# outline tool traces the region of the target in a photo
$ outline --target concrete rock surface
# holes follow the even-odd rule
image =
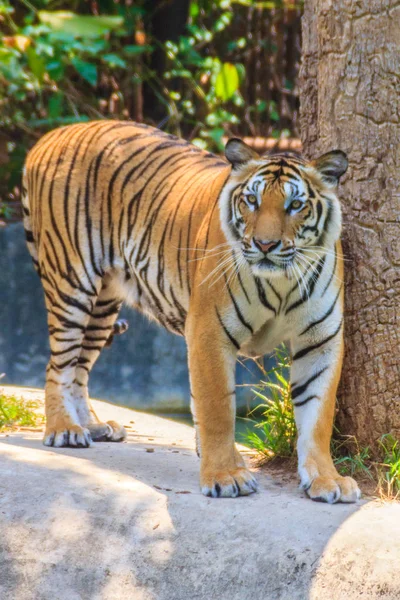
[[[194,451],[194,434],[191,427],[95,400],[95,409],[101,418],[118,420],[128,427],[128,441],[122,444],[99,443],[88,449],[53,449],[42,446],[40,432],[26,431],[0,436],[0,600],[7,600],[221,600],[365,600],[400,599],[400,504],[361,501],[358,505],[329,505],[311,502],[293,483],[286,484],[262,471],[258,473],[260,493],[235,499],[209,499],[200,495],[198,481],[199,462]],[[23,393],[37,398],[41,393],[30,390]]]

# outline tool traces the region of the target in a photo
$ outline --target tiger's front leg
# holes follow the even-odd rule
[[[331,503],[340,502],[354,502],[359,499],[361,494],[357,484],[352,477],[341,477],[335,468],[330,452],[330,443],[332,434],[337,387],[340,378],[343,356],[343,324],[340,303],[336,306],[329,317],[320,322],[308,325],[292,343],[291,387],[295,418],[298,431],[297,451],[298,455],[298,470],[302,487],[313,500]]]
[[[189,367],[192,396],[192,408],[198,442],[198,450],[201,458],[200,477],[201,490],[204,495],[215,497],[236,497],[240,495],[248,495],[257,490],[256,480],[247,468],[241,455],[235,446],[235,378],[236,348],[224,333],[214,311],[214,315],[205,314],[188,319],[186,327],[186,338],[188,346]]]

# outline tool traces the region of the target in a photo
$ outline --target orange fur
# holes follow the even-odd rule
[[[329,453],[336,388],[340,374],[343,351],[337,352],[338,333],[325,341],[325,325],[329,334],[342,313],[342,293],[335,278],[341,278],[342,260],[333,266],[333,254],[340,231],[340,209],[329,182],[334,168],[340,173],[340,154],[324,157],[313,163],[294,157],[260,157],[236,139],[227,144],[227,156],[234,168],[221,159],[197,149],[187,143],[148,127],[127,122],[103,121],[57,129],[44,137],[30,152],[26,164],[23,201],[28,245],[45,290],[52,355],[48,367],[46,389],[46,445],[88,446],[92,439],[123,439],[124,431],[117,423],[100,424],[90,406],[87,388],[89,372],[111,333],[123,300],[174,332],[185,336],[187,342],[193,410],[201,456],[200,476],[203,493],[214,496],[238,496],[256,491],[256,484],[234,444],[235,408],[235,365],[237,353],[256,355],[271,351],[286,335],[298,349],[300,364],[305,340],[312,345],[305,350],[314,356],[313,343],[330,350],[332,361],[315,374],[314,380],[330,373],[329,389],[304,401],[306,417],[301,438],[301,478],[308,486],[310,496],[330,500],[336,484],[352,487],[335,472]],[[331,303],[336,293],[340,294],[340,304],[332,304],[332,318],[312,324],[326,309],[325,291]],[[329,251],[314,251],[309,231],[317,231]],[[287,204],[301,189],[307,199],[299,210]],[[312,316],[301,286],[307,284],[311,296],[317,288]],[[305,243],[300,240],[308,240],[295,271],[294,247]],[[313,382],[296,382],[294,395],[304,398],[303,388]],[[306,326],[310,330],[305,339],[301,337]],[[321,219],[330,225],[324,233]],[[354,500],[354,489],[347,494]]]

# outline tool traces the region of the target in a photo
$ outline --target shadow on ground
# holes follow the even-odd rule
[[[293,484],[283,485],[265,473],[260,474],[261,492],[246,498],[218,500],[203,498],[198,489],[198,460],[193,450],[193,430],[186,425],[96,402],[96,411],[104,418],[117,418],[131,427],[128,442],[124,444],[98,444],[86,450],[44,448],[38,433],[28,432],[0,437],[0,599],[5,600],[186,600],[211,598],[227,600],[307,600],[400,598],[400,581],[397,567],[400,556],[400,505],[369,504],[329,506],[310,502]]]

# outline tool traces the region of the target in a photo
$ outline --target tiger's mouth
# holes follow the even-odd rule
[[[243,252],[244,256],[255,274],[277,272],[283,272],[290,268],[295,262],[296,252],[296,248],[289,249],[278,252],[271,252],[256,256]]]
[[[256,274],[260,272],[277,272],[281,271],[283,272],[290,268],[290,266],[294,264],[294,256],[287,258],[274,256],[274,260],[266,256],[255,262],[250,262],[251,267]]]

